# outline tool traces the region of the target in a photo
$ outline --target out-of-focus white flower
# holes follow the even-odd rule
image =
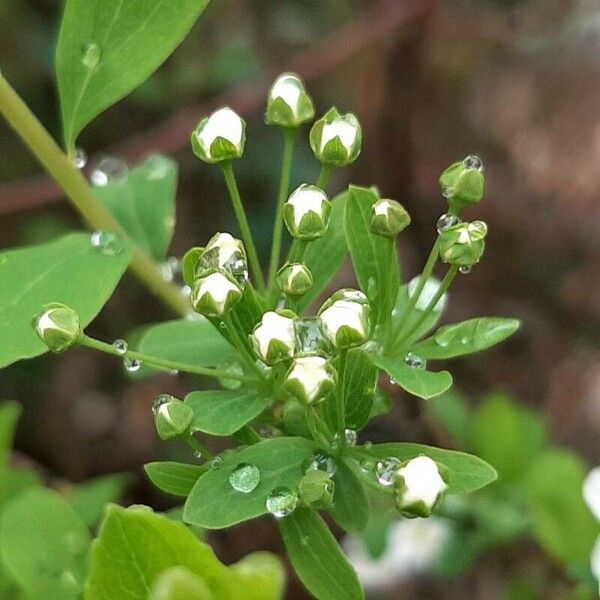
[[[245,121],[234,111],[227,106],[216,111],[199,123],[191,138],[193,151],[200,159],[208,163],[215,163],[240,158],[243,154],[245,142]]]
[[[256,352],[263,362],[268,365],[272,365],[280,361],[293,357],[296,346],[296,341],[294,327],[294,318],[290,315],[283,315],[273,311],[269,311],[264,314],[260,323],[253,331],[251,338]]]
[[[588,506],[598,521],[600,521],[600,465],[591,470],[583,484],[583,496]],[[600,581],[600,536],[599,536],[592,551],[591,558],[591,566],[594,576]]]
[[[336,372],[329,362],[324,358],[317,356],[304,356],[295,359],[285,379],[285,388],[290,394],[300,401],[306,404],[311,404],[319,402],[325,399],[335,389],[336,377]]]
[[[419,456],[410,460],[396,471],[395,480],[396,494],[395,503],[398,510],[408,516],[428,517],[448,486],[440,474],[437,463],[427,456]]]

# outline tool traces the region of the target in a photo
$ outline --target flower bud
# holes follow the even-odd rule
[[[82,333],[81,327],[77,313],[71,308],[65,305],[57,303],[53,303],[44,307],[44,312],[39,315],[34,323],[36,332],[41,339],[52,352],[60,353],[65,351],[77,343]]]
[[[231,309],[242,297],[242,291],[238,284],[222,272],[215,271],[197,279],[194,284],[191,297],[193,308],[199,313],[208,317],[221,317]]]
[[[294,330],[294,319],[295,315],[290,311],[283,311],[279,313],[272,311],[264,313],[260,324],[256,326],[251,336],[252,342],[256,353],[263,362],[268,365],[272,365],[276,363],[293,357],[296,347],[296,340]]]
[[[300,297],[309,291],[313,284],[313,279],[312,274],[308,267],[301,263],[288,263],[281,268],[277,274],[277,283],[282,291],[287,295],[293,297]]]
[[[370,323],[369,318],[370,308],[369,304],[362,301],[364,294],[360,293],[361,301],[357,301],[342,299],[331,302],[327,301],[319,311],[324,334],[336,348],[348,348],[361,345],[368,340],[370,332]],[[349,296],[348,291],[344,290],[345,295]]]
[[[380,199],[372,205],[370,229],[373,234],[389,237],[394,237],[406,228],[410,224],[411,219],[405,208],[399,203],[393,200],[387,199]]]
[[[334,293],[333,295],[324,302],[319,311],[319,314],[331,306],[337,301],[342,300],[359,304],[369,306],[369,301],[366,295],[362,291],[350,288],[342,288]]]
[[[306,91],[304,83],[300,77],[292,73],[284,73],[275,80],[269,92],[265,119],[267,124],[288,128],[296,128],[314,118],[315,112],[312,100]]]
[[[335,485],[327,472],[317,469],[315,470],[310,470],[303,476],[298,485],[298,494],[301,501],[307,505],[317,505],[314,507],[323,508],[332,507]]]
[[[212,164],[239,158],[243,155],[245,140],[245,121],[230,108],[224,107],[214,112],[209,117],[202,119],[192,135],[191,140],[193,152],[203,161]]]
[[[463,208],[471,204],[477,203],[483,198],[485,183],[485,178],[483,174],[483,162],[477,157],[471,154],[462,161],[454,163],[444,171],[440,177],[440,183],[442,194],[448,201],[450,213],[458,215]]]
[[[197,267],[204,250],[202,247],[193,247],[186,252],[182,259],[181,264],[183,280],[188,286],[192,287],[197,277]]]
[[[283,217],[289,232],[294,238],[308,241],[317,239],[325,234],[328,227],[331,209],[331,205],[325,193],[315,185],[302,184],[290,196],[283,208]]]
[[[284,386],[289,394],[304,404],[313,404],[324,400],[334,391],[337,377],[335,370],[326,359],[318,356],[305,356],[296,358],[286,376]]]
[[[190,426],[194,415],[192,408],[179,399],[167,394],[163,394],[155,400],[153,407],[155,426],[159,437],[163,440],[170,440],[181,436],[188,432]]]
[[[474,221],[470,223],[464,222],[443,230],[439,237],[439,241],[440,255],[443,262],[456,265],[467,267],[474,265],[480,260],[485,248],[485,237],[487,234],[487,225],[482,221]]]
[[[200,276],[207,271],[222,271],[233,278],[237,283],[244,286],[248,279],[248,270],[246,252],[243,244],[241,240],[235,238],[228,233],[216,233],[208,242],[197,264],[196,271],[196,275]]]
[[[432,514],[433,510],[447,488],[447,484],[442,477],[435,461],[426,456],[420,456],[408,461],[396,471],[394,482],[395,490],[395,506],[405,517],[428,517]]]
[[[313,153],[320,162],[331,167],[343,167],[352,164],[360,154],[362,141],[362,134],[360,125],[356,117],[352,113],[340,114],[336,108],[331,108],[325,115],[314,124],[310,132],[310,143]]]

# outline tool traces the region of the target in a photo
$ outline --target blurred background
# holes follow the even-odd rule
[[[93,122],[79,139],[92,164],[104,152],[119,156],[131,165],[154,151],[170,154],[179,162],[178,223],[171,254],[179,258],[190,246],[203,244],[215,230],[235,230],[234,220],[218,171],[197,161],[189,149],[189,134],[199,119],[221,104],[229,104],[248,119],[248,143],[244,159],[236,165],[241,189],[265,259],[268,252],[281,151],[280,133],[263,125],[264,98],[271,79],[285,69],[302,74],[321,114],[331,105],[357,114],[364,128],[363,156],[350,168],[336,171],[331,190],[340,191],[349,184],[378,185],[383,195],[402,201],[414,219],[400,243],[406,278],[419,273],[435,235],[435,222],[445,208],[436,179],[448,164],[472,153],[483,157],[488,185],[486,199],[468,215],[486,220],[490,231],[484,261],[454,285],[445,321],[451,322],[482,315],[516,316],[524,322],[519,333],[499,347],[451,365],[465,404],[475,409],[490,392],[502,390],[543,423],[551,444],[574,450],[590,467],[600,462],[600,126],[600,4],[594,0],[222,0],[211,4],[184,43],[148,82]],[[154,490],[141,473],[141,464],[178,452],[158,442],[150,408],[154,396],[165,391],[181,396],[193,388],[193,380],[165,375],[134,381],[113,360],[84,349],[14,365],[0,373],[0,398],[16,399],[25,407],[16,440],[16,462],[32,465],[53,486],[116,471],[133,473],[124,502],[146,503],[163,510],[174,503]],[[495,598],[572,598],[578,589],[571,573],[533,541],[520,535],[483,552],[452,574],[427,567],[394,577],[387,587],[373,591],[373,597],[417,599]],[[0,69],[53,134],[60,135],[52,56],[61,5],[57,0],[1,0],[0,5]],[[45,241],[81,223],[66,201],[5,123],[0,121],[0,236],[2,248]],[[129,275],[89,330],[102,339],[120,338],[138,326],[172,316]],[[441,422],[418,401],[389,388],[398,397],[389,416],[369,426],[362,438],[377,441],[397,439],[456,446]],[[266,521],[210,534],[218,555],[231,562],[257,548],[283,552],[275,527]],[[314,179],[319,170],[304,138],[295,156],[294,183]],[[337,286],[354,285],[349,264],[340,274]],[[295,581],[291,581],[288,598],[308,598]]]

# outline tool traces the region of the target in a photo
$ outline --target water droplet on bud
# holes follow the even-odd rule
[[[457,216],[449,213],[443,213],[437,221],[436,226],[438,233],[440,234],[447,229],[460,223],[461,223],[461,219]]]
[[[169,402],[173,399],[173,396],[169,394],[162,394],[155,398],[152,406],[152,410],[154,414],[158,413],[161,406]]]
[[[467,274],[471,273],[472,270],[472,266],[468,266],[464,265],[459,267],[459,272],[462,274]]]
[[[479,171],[483,171],[484,167],[482,159],[475,155],[468,155],[463,161],[464,166],[468,169],[471,169]]]

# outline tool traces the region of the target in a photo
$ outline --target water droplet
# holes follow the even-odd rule
[[[152,408],[154,415],[158,412],[161,406],[173,400],[173,396],[169,394],[160,394],[153,402]]]
[[[378,287],[376,279],[373,277],[369,277],[367,283],[367,288],[366,292],[368,297],[370,301],[376,300],[378,293]]]
[[[320,317],[306,317],[300,318],[294,320],[294,329],[296,340],[298,353],[325,355],[329,353],[330,347],[322,331],[321,322]]]
[[[113,346],[119,354],[124,355],[128,350],[128,345],[126,341],[122,339],[118,339],[113,342]]]
[[[393,485],[398,467],[400,464],[400,460],[394,457],[388,457],[388,458],[378,461],[375,467],[375,473],[380,484],[387,487]]]
[[[472,270],[472,266],[468,266],[464,265],[459,267],[459,272],[462,274],[467,274],[471,273]]]
[[[479,240],[485,238],[488,232],[487,224],[483,221],[479,220],[475,220],[468,224],[468,234],[472,240]]]
[[[182,271],[181,262],[180,258],[174,257],[169,257],[165,262],[160,265],[161,274],[164,280],[169,282],[173,282],[180,276]]]
[[[73,163],[76,168],[80,170],[86,166],[88,158],[86,153],[83,148],[78,147],[75,151],[75,154],[73,158]]]
[[[121,239],[116,233],[107,231],[97,231],[92,234],[90,240],[92,247],[105,256],[115,256],[120,254],[123,250],[123,245]]]
[[[198,460],[202,459],[202,451],[198,450],[193,453],[195,459],[196,458]]]
[[[142,361],[134,358],[129,357],[125,357],[123,360],[124,367],[128,372],[133,373],[137,372],[141,369],[142,365]]]
[[[179,370],[177,369],[169,369],[168,373],[173,376],[177,376],[179,374]]]
[[[260,471],[255,465],[245,464],[245,463],[237,466],[231,473],[229,477],[229,482],[232,488],[237,491],[246,494],[252,492],[258,485],[260,481]]]
[[[220,456],[215,456],[209,463],[210,468],[215,469],[220,468],[223,462],[223,458]]]
[[[451,186],[443,186],[442,191],[442,196],[447,199],[450,199],[455,193],[455,188]]]
[[[409,352],[405,358],[405,362],[409,367],[422,370],[426,368],[427,364],[426,360],[416,354]]]
[[[94,42],[89,42],[83,47],[82,51],[81,60],[84,66],[89,69],[93,69],[96,68],[100,61],[102,52],[100,46]]]
[[[167,157],[159,154],[155,154],[146,159],[145,164],[148,169],[147,171],[146,178],[149,181],[155,181],[164,179],[172,170],[172,161]]]
[[[456,225],[462,222],[458,216],[447,213],[443,213],[437,221],[436,226],[438,233],[440,234],[447,229]]]
[[[475,155],[468,155],[463,161],[464,166],[468,169],[473,169],[479,171],[483,171],[484,167],[482,159]]]
[[[111,183],[123,183],[127,180],[128,174],[128,169],[126,164],[119,158],[110,156],[105,156],[98,161],[90,173],[90,181],[93,186],[104,187]]]
[[[398,386],[399,385],[397,381],[394,378],[390,377],[389,380],[390,385],[394,386]]]
[[[336,474],[337,466],[335,460],[330,456],[322,452],[313,452],[313,456],[308,465],[306,471],[314,470],[318,470],[322,471],[326,473],[331,477]]]
[[[296,492],[286,487],[282,487],[272,490],[266,500],[266,510],[276,518],[282,518],[287,516],[293,512],[297,506],[298,502],[298,496]]]
[[[356,431],[351,429],[344,429],[344,437],[346,446],[356,446],[358,437]],[[333,442],[335,446],[339,446],[339,441],[340,437],[337,432],[334,437]]]

